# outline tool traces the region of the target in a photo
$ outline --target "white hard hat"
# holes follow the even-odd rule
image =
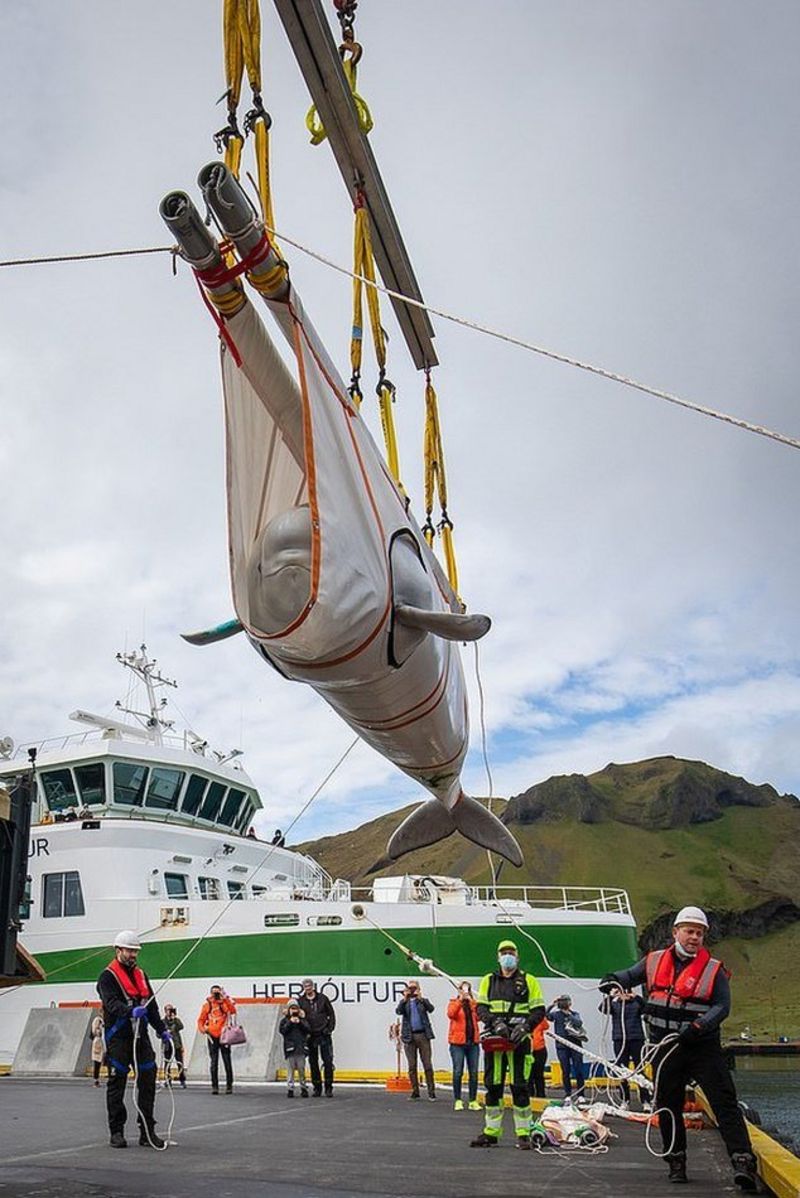
[[[686,906],[679,911],[674,921],[674,926],[678,926],[682,924],[691,923],[700,925],[707,929],[709,926],[707,917],[703,910],[695,906]]]
[[[121,930],[114,940],[114,947],[118,948],[133,949],[137,950],[141,949],[141,944],[135,932],[131,930]]]

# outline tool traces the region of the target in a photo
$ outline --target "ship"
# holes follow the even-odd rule
[[[70,714],[81,730],[36,744],[16,746],[6,737],[0,765],[0,786],[11,790],[28,768],[34,771],[27,887],[20,912],[20,941],[45,972],[44,981],[4,992],[0,1025],[0,1066],[11,1065],[31,1008],[96,1002],[95,980],[112,955],[112,940],[121,928],[135,929],[143,943],[140,962],[164,998],[178,1007],[192,1041],[195,1016],[214,981],[239,1000],[281,1000],[300,994],[302,978],[311,977],[334,1004],[337,1016],[335,1043],[337,1076],[342,1080],[387,1078],[396,1071],[395,1049],[389,1035],[406,980],[426,967],[433,971],[424,981],[425,993],[434,1003],[440,1033],[434,1044],[436,1069],[448,1069],[445,1009],[456,979],[476,981],[494,965],[498,941],[510,935],[518,940],[524,967],[538,976],[548,1003],[569,988],[591,987],[607,970],[637,958],[636,929],[627,892],[620,887],[474,886],[457,877],[404,874],[376,877],[367,889],[330,876],[312,856],[257,837],[253,820],[264,807],[257,787],[243,767],[240,751],[217,751],[196,731],[175,727],[164,692],[174,686],[143,647],[116,657],[136,685],[110,716],[79,710]],[[600,1031],[594,996],[587,995],[582,1009],[589,1033]]]

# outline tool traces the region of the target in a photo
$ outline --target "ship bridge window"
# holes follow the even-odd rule
[[[245,792],[241,790],[231,789],[228,793],[220,813],[218,822],[229,827],[233,826],[241,801],[245,796]]]
[[[44,771],[41,775],[40,774],[48,806],[51,811],[61,811],[69,807],[79,805],[71,771],[67,768]]]
[[[164,878],[167,895],[173,898],[186,900],[189,896],[188,887],[188,880],[186,875],[172,872],[164,872]]]
[[[227,787],[220,782],[212,781],[209,786],[199,812],[199,818],[212,821],[216,819],[220,809]]]
[[[220,891],[219,879],[210,877],[199,876],[198,881],[201,898],[205,900],[217,901],[221,898]]]
[[[228,880],[227,883],[228,895],[231,900],[245,900],[245,885],[241,882],[232,880]]]
[[[114,789],[114,798],[116,803],[131,806],[142,806],[145,794],[148,771],[148,766],[131,762],[115,762],[113,767]]]
[[[105,804],[106,800],[105,777],[104,763],[98,762],[74,766],[74,773],[80,793],[83,805],[94,805]]]
[[[243,833],[249,826],[253,815],[256,809],[252,801],[248,801],[244,806],[240,815],[234,826],[239,831]]]
[[[153,767],[150,772],[150,778],[145,801],[145,807],[164,810],[176,810],[178,797],[185,775],[183,771],[161,767]]]
[[[42,913],[45,918],[68,916],[84,916],[85,909],[79,874],[76,870],[43,875],[43,890]]]
[[[181,810],[188,815],[195,815],[198,810],[205,791],[208,784],[208,779],[200,775],[192,774],[189,778],[184,795]]]

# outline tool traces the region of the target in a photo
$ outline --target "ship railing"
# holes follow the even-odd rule
[[[498,887],[488,886],[470,888],[469,901],[474,904],[501,906],[505,903],[520,904],[539,909],[576,911],[583,910],[631,916],[631,907],[628,893],[624,889],[609,887],[539,886]]]

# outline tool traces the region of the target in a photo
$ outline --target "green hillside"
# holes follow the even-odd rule
[[[690,902],[709,911],[716,948],[734,971],[734,1010],[725,1028],[734,1034],[747,1023],[757,1033],[800,1035],[800,803],[792,796],[780,796],[771,786],[756,786],[705,764],[668,757],[621,765],[610,765],[594,774],[553,777],[504,802],[495,799],[493,807],[517,838],[526,858],[520,870],[498,861],[501,885],[621,886],[629,892],[643,946],[664,942],[675,910]],[[347,878],[356,886],[369,886],[375,877],[399,872],[458,875],[477,885],[492,881],[486,852],[456,836],[390,864],[384,856],[387,839],[412,807],[370,821],[351,832],[297,846],[317,859],[335,877]]]

